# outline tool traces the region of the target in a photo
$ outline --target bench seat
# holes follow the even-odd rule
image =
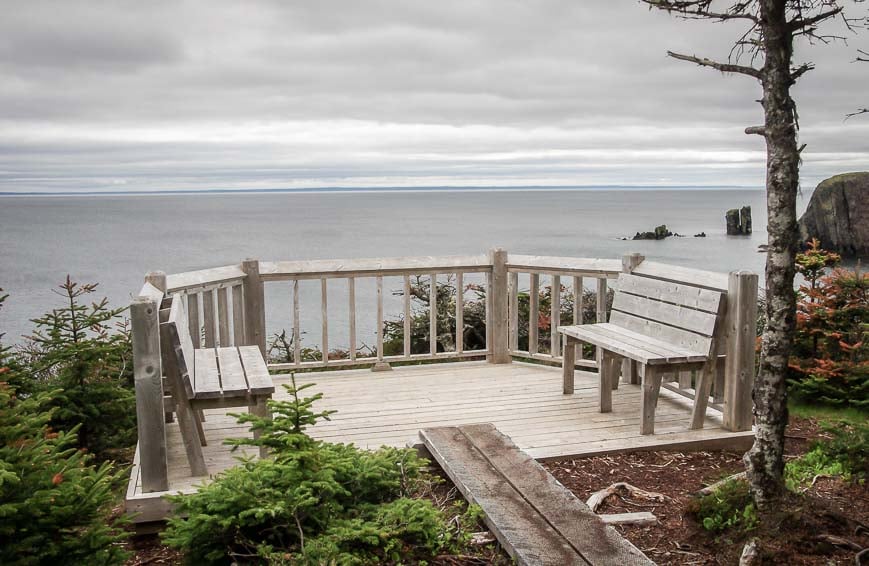
[[[680,363],[705,362],[708,357],[707,353],[691,351],[674,345],[610,323],[598,323],[600,324],[570,326],[558,328],[563,334],[641,363],[649,365],[656,365]]]
[[[194,380],[191,400],[230,398],[273,394],[275,389],[264,360],[257,346],[241,346],[233,347],[194,349]]]

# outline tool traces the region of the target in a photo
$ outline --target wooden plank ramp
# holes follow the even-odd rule
[[[633,545],[608,526],[571,492],[490,423],[428,428],[420,431],[420,437],[428,450],[469,502],[479,505],[485,513],[485,521],[502,546],[519,565],[542,566],[592,565],[597,566],[649,565],[653,563]]]

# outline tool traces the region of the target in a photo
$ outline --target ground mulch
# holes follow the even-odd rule
[[[859,525],[869,525],[869,487],[853,482],[846,482],[838,478],[820,478],[801,496],[791,496],[783,507],[786,511],[764,522],[763,527],[751,533],[727,533],[714,535],[705,530],[688,510],[697,490],[743,469],[742,453],[726,451],[702,452],[679,452],[657,451],[554,461],[543,464],[557,479],[584,501],[595,492],[617,482],[625,482],[644,490],[664,494],[668,500],[662,503],[636,498],[609,497],[598,513],[622,513],[650,511],[659,519],[657,525],[617,526],[617,530],[655,562],[662,565],[674,564],[723,565],[738,564],[742,549],[749,538],[758,537],[762,564],[855,564],[856,549],[869,547],[869,531],[861,530]],[[822,435],[818,423],[810,419],[792,418],[787,431],[786,458],[794,458],[808,451],[812,441]],[[843,548],[850,541],[854,548]]]

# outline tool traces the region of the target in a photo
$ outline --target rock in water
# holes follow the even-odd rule
[[[674,235],[673,233],[669,231],[666,225],[656,226],[653,232],[637,232],[633,239],[634,240],[661,240]]]
[[[820,240],[822,248],[840,253],[845,256],[862,258],[869,257],[869,172],[856,172],[834,176],[821,182],[813,193],[806,211],[799,221],[800,236],[803,244],[813,238]]]
[[[745,206],[740,209],[731,209],[727,211],[725,216],[726,222],[726,230],[728,235],[747,235],[752,233],[751,206]]]

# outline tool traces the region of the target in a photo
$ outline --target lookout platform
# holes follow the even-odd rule
[[[382,446],[420,446],[419,430],[490,422],[533,459],[550,459],[635,450],[745,448],[752,442],[752,397],[758,276],[745,272],[717,273],[647,261],[637,253],[614,259],[519,255],[497,249],[485,254],[462,256],[286,261],[246,260],[240,264],[169,275],[151,271],[131,307],[139,441],[125,504],[135,523],[160,522],[172,512],[166,494],[191,492],[256,449],[230,451],[223,440],[251,434],[230,415],[242,401],[227,402],[227,383],[214,383],[219,398],[200,403],[201,380],[226,373],[215,367],[187,367],[192,403],[182,414],[184,395],[172,396],[180,374],[174,341],[165,342],[173,311],[165,305],[184,302],[188,323],[175,323],[174,331],[189,337],[192,359],[223,359],[213,353],[241,346],[264,360],[275,387],[274,399],[287,399],[288,372],[295,372],[297,384],[316,383],[310,391],[324,394],[317,408],[338,412],[308,431],[315,438],[370,448]],[[630,317],[654,330],[646,343],[631,346],[658,350],[657,335],[681,349],[687,333],[679,327],[693,326],[699,314],[684,305],[714,292],[722,298],[703,339],[711,343],[702,375],[673,368],[655,373],[656,403],[642,393],[651,381],[635,359],[618,359],[559,338],[559,328],[611,322],[613,288],[618,289],[625,273],[641,283],[655,282],[655,311],[632,308]],[[376,347],[365,350],[358,323],[357,293],[375,314]],[[204,410],[202,458],[191,442],[190,416]],[[279,333],[284,338],[281,359],[268,359],[267,337]],[[304,329],[302,312],[319,313],[318,324]],[[402,303],[391,314],[384,296]],[[277,292],[290,304],[271,302]],[[193,476],[190,460],[196,462],[200,474]],[[605,364],[606,388],[599,373]],[[636,295],[634,288],[617,292]],[[187,424],[182,438],[179,421]]]
[[[322,421],[308,431],[313,437],[327,441],[351,443],[363,448],[420,445],[419,429],[488,422],[507,435],[527,454],[540,460],[638,450],[669,449],[748,449],[753,439],[752,431],[732,432],[723,428],[721,413],[709,408],[704,429],[687,430],[691,419],[691,403],[686,398],[662,389],[656,413],[657,428],[654,435],[640,435],[640,385],[623,384],[613,394],[613,410],[609,413],[598,413],[598,374],[577,370],[574,395],[566,396],[561,393],[562,375],[560,368],[520,362],[502,366],[480,362],[457,362],[453,363],[397,367],[392,372],[372,372],[368,370],[340,370],[296,375],[297,384],[315,383],[306,393],[322,392],[324,397],[315,408],[337,410],[330,421]],[[128,511],[140,513],[135,522],[160,521],[170,509],[162,497],[168,493],[191,492],[208,477],[191,477],[177,422],[167,424],[169,488],[166,492],[142,493],[138,456],[133,469],[127,496]],[[239,455],[256,456],[256,448],[231,452],[222,440],[249,436],[249,432],[223,409],[206,411],[205,431],[208,445],[202,448],[209,471],[213,474],[234,465]],[[280,385],[289,383],[288,375],[273,375],[277,399],[287,399],[287,391]]]

